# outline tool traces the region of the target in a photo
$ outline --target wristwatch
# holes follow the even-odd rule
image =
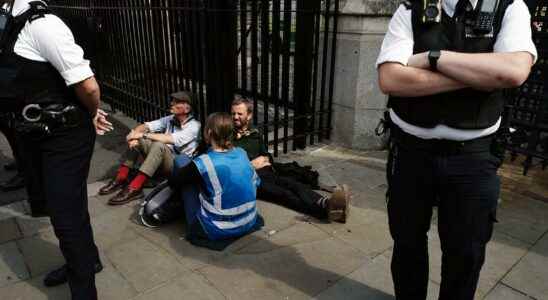
[[[142,137],[144,138],[142,139],[148,139],[148,133],[144,133]]]
[[[437,50],[433,50],[428,53],[428,57],[430,65],[430,69],[433,71],[437,71],[437,65],[438,61],[441,56],[441,51]]]

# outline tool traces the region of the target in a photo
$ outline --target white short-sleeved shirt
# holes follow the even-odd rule
[[[180,127],[173,124],[174,116],[170,115],[157,120],[145,123],[146,127],[153,133],[159,133],[170,134],[174,140],[174,144],[169,146],[174,153],[183,153],[191,157],[198,146],[199,134],[201,126],[200,122],[190,116]]]
[[[515,0],[506,10],[499,34],[494,46],[494,52],[527,52],[531,54],[536,62],[538,55],[536,47],[532,40],[532,32],[530,24],[531,17],[527,5],[521,0]],[[394,62],[407,65],[409,59],[413,54],[414,45],[411,10],[401,5],[395,13],[389,24],[388,30],[383,42],[376,64],[377,68],[383,63]],[[415,126],[404,121],[392,110],[390,110],[391,117],[394,123],[406,132],[424,139],[444,139],[460,141],[470,140],[495,133],[500,126],[501,120],[490,128],[478,130],[465,130],[453,128],[440,124],[433,128],[426,128]],[[443,9],[447,15],[452,17],[458,0],[443,0]],[[471,4],[476,7],[478,0],[470,0]]]
[[[48,62],[52,64],[62,76],[68,86],[78,83],[94,75],[90,67],[90,62],[84,58],[84,53],[81,47],[76,44],[72,32],[68,27],[61,19],[54,15],[47,13],[44,17],[27,23],[19,35],[14,47],[14,52],[20,56],[30,60],[42,62]],[[17,16],[23,13],[30,8],[28,4],[31,0],[16,0],[12,11],[12,15]]]

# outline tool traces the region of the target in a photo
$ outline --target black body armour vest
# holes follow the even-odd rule
[[[457,129],[483,129],[493,126],[499,119],[504,107],[504,101],[502,90],[496,90],[492,92],[484,92],[468,88],[455,91],[420,97],[390,97],[388,106],[394,110],[399,117],[408,123],[425,128],[432,128],[439,124],[443,124]],[[435,50],[446,50],[464,53],[491,53],[501,28],[502,21],[506,10],[513,0],[501,0],[495,16],[493,34],[483,36],[475,36],[469,27],[465,25],[465,20],[472,16],[468,15],[452,18],[443,12],[441,23],[433,25],[425,25],[419,20],[422,13],[421,1],[412,1],[408,7],[412,12],[412,18],[414,41],[414,54]],[[474,11],[465,14],[475,14]]]
[[[79,104],[74,89],[67,87],[64,80],[58,71],[48,62],[42,62],[30,60],[20,56],[14,52],[14,47],[20,33],[27,22],[32,22],[43,17],[51,12],[40,2],[30,2],[31,8],[22,15],[17,17],[13,20],[13,24],[8,28],[9,32],[7,38],[2,44],[2,53],[0,53],[0,68],[3,72],[0,75],[0,99],[6,99],[5,103],[10,103],[10,109],[19,110],[27,104]],[[1,106],[0,110],[7,110]]]

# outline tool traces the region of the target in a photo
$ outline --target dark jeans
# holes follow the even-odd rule
[[[23,174],[24,166],[18,162],[22,161],[21,160],[20,150],[18,149],[16,141],[16,136],[15,131],[12,125],[8,119],[7,121],[7,116],[0,116],[0,131],[6,138],[12,150],[13,155],[15,162],[17,166],[17,170],[18,174]]]
[[[321,195],[314,191],[308,186],[297,181],[293,178],[279,176],[270,167],[266,167],[256,171],[262,181],[257,192],[257,198],[282,205],[298,211],[312,215],[319,218],[326,218],[326,212],[324,208],[320,207],[317,203],[322,197]]]
[[[97,299],[94,266],[99,259],[98,251],[94,242],[88,209],[87,186],[87,179],[95,138],[95,132],[90,117],[86,113],[85,118],[79,126],[73,128],[56,130],[49,136],[38,139],[22,134],[18,135],[24,157],[25,167],[26,185],[30,203],[33,211],[45,210],[49,215],[62,252],[68,266],[68,280],[72,295],[72,299]]]
[[[442,278],[439,299],[473,299],[479,276],[485,257],[485,248],[492,235],[500,186],[500,181],[496,173],[502,161],[490,153],[488,149],[479,152],[443,154],[401,146],[396,143],[392,145],[387,167],[387,175],[389,184],[388,201],[388,210],[390,230],[394,243],[392,262],[392,273],[397,299],[426,299],[427,291],[429,265],[427,244],[433,205],[438,205],[438,230],[442,251]]]

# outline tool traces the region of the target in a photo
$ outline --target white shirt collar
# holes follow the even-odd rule
[[[443,9],[451,18],[454,14],[455,8],[459,0],[442,0]],[[469,0],[472,5],[474,8],[475,9],[478,2],[478,0]]]
[[[15,0],[12,12],[12,16],[18,16],[22,14],[27,11],[30,7],[29,3],[37,0]],[[45,1],[40,1],[45,4],[46,4]]]

